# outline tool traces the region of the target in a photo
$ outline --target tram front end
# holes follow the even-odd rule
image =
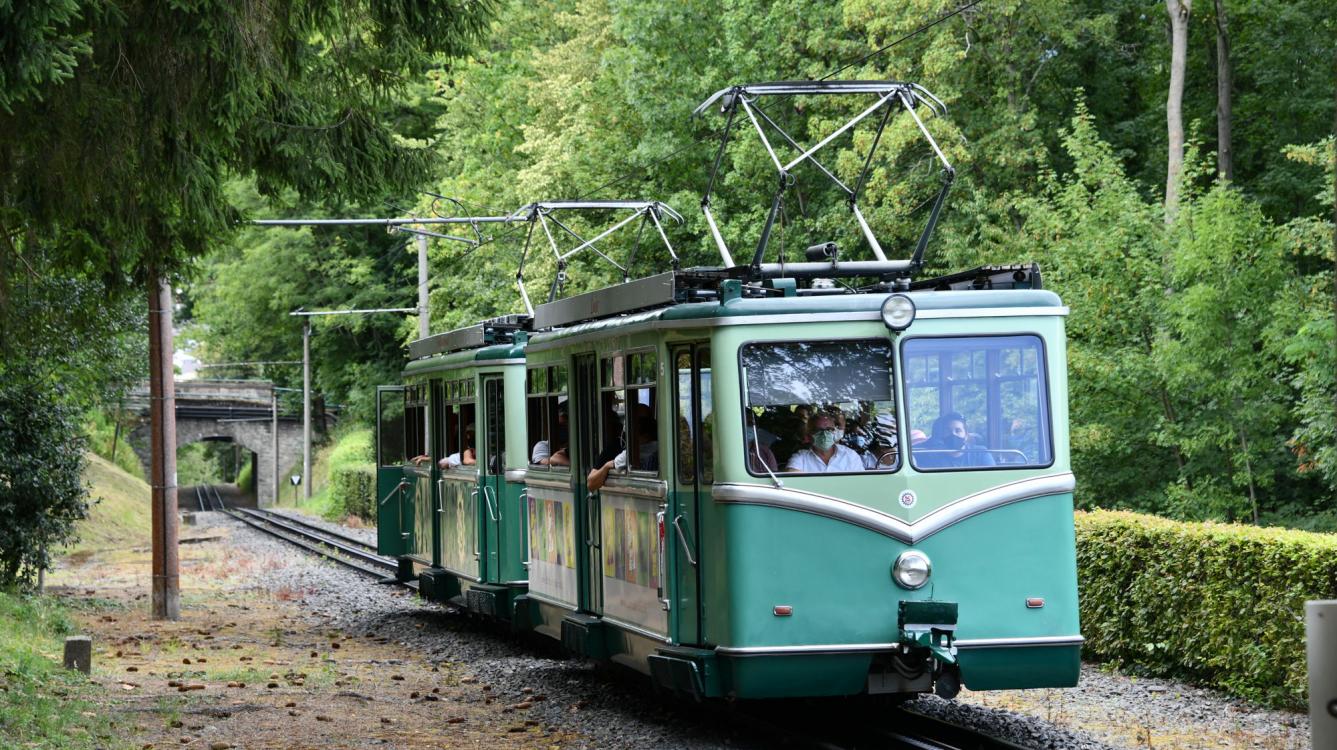
[[[950,698],[963,686],[977,690],[1072,686],[1080,673],[1080,647],[1071,472],[1069,468],[1063,316],[1066,311],[1053,293],[1038,291],[912,293],[911,321],[898,329],[884,319],[887,295],[850,295],[824,311],[806,299],[801,315],[773,316],[765,324],[721,326],[713,338],[717,355],[714,363],[717,464],[711,502],[704,507],[701,594],[703,640],[713,645],[705,692],[741,698],[936,692]]]

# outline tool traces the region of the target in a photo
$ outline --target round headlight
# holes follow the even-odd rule
[[[899,586],[912,590],[918,589],[926,584],[931,574],[931,563],[926,554],[916,550],[907,550],[899,555],[893,566],[892,577]]]
[[[915,304],[908,296],[900,294],[893,294],[886,299],[881,308],[881,316],[885,325],[893,331],[900,331],[905,329],[913,322],[916,312]]]

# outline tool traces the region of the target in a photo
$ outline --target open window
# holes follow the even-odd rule
[[[636,473],[658,476],[660,466],[660,453],[658,437],[657,364],[656,352],[649,350],[603,357],[600,362],[600,399],[601,449],[595,461],[595,467],[610,460],[615,461],[614,474]]]
[[[539,470],[566,470],[571,463],[567,369],[563,366],[548,366],[531,367],[527,372],[526,379],[527,420],[530,451],[529,464],[531,468]]]

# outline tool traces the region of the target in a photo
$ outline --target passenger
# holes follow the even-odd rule
[[[634,470],[658,472],[659,464],[657,433],[657,425],[650,407],[644,404],[636,404],[635,409],[638,444],[638,455]],[[599,490],[606,483],[609,473],[614,470],[625,471],[628,467],[628,452],[626,448],[619,445],[618,451],[609,459],[610,446],[605,448],[595,462],[595,466],[587,476],[587,487],[591,492]]]
[[[964,418],[960,413],[952,412],[939,417],[934,423],[931,437],[916,448],[914,464],[918,467],[931,468],[960,468],[990,466],[997,465],[994,457],[986,450],[973,443]]]
[[[622,430],[622,417],[614,411],[605,411],[604,422],[605,428],[604,445],[597,456],[587,477],[587,489],[591,492],[599,490],[606,482],[609,473],[614,470],[622,471],[626,469],[627,455],[625,444],[625,436]]]
[[[659,459],[657,423],[652,417],[642,417],[638,416],[637,424],[638,450],[638,462],[636,468],[643,471],[659,471]]]
[[[789,472],[820,473],[833,473],[860,472],[864,470],[863,461],[857,452],[839,443],[838,431],[836,419],[830,414],[819,412],[812,417],[809,423],[809,431],[811,438],[811,447],[798,451],[791,456],[786,467]]]
[[[869,450],[861,456],[866,469],[884,470],[895,467],[898,463],[898,449],[896,425],[894,416],[888,413],[882,413],[877,415],[872,432],[872,440]]]
[[[558,405],[556,433],[551,442],[545,439],[537,442],[532,451],[530,463],[538,465],[569,466],[568,433],[568,423],[567,408],[565,402]]]
[[[462,466],[476,465],[475,440],[475,427],[473,423],[469,423],[465,429],[465,436],[464,447],[462,451],[453,453],[440,460],[438,464],[441,469],[448,469]]]
[[[754,412],[749,409],[746,413],[746,447],[749,469],[754,473],[776,472],[780,470],[776,457],[770,446],[777,440],[777,436],[770,432],[757,426]]]

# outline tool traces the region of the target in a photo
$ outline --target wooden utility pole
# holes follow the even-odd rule
[[[1232,108],[1233,71],[1231,62],[1226,10],[1224,0],[1215,0],[1217,68],[1218,172],[1219,176],[1229,181],[1233,181]]]
[[[1171,23],[1171,62],[1167,109],[1168,148],[1165,208],[1165,220],[1168,225],[1173,221],[1178,209],[1181,177],[1183,169],[1184,141],[1182,106],[1185,77],[1188,29],[1192,0],[1165,0]]]
[[[152,526],[152,617],[156,619],[179,620],[179,577],[176,454],[175,397],[174,393],[172,293],[168,282],[151,272],[148,281],[149,320],[149,367],[150,389],[151,457],[150,475]]]

